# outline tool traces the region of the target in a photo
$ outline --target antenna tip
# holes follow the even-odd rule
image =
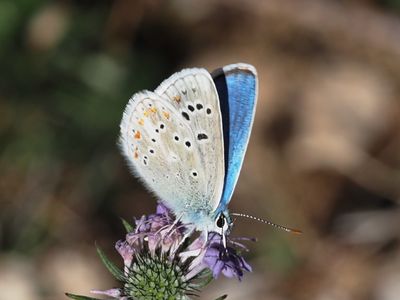
[[[290,232],[294,234],[299,235],[303,234],[304,233],[300,230],[296,229],[290,229]]]

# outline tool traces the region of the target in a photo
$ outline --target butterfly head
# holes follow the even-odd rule
[[[226,210],[224,211],[222,211],[217,214],[215,219],[214,226],[213,230],[210,230],[216,232],[222,236],[224,237],[225,236],[229,234],[231,230],[233,224],[228,211]]]

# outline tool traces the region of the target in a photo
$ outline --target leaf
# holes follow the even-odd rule
[[[215,300],[222,300],[227,298],[228,296],[229,295],[224,295],[220,297]]]
[[[211,282],[214,278],[210,269],[205,269],[195,276],[195,283],[192,283],[191,285],[193,289],[200,290],[202,289]]]
[[[115,278],[120,281],[123,281],[125,277],[123,272],[112,262],[110,261],[106,255],[98,245],[96,243],[96,250],[104,265]]]
[[[199,274],[198,281],[196,284],[192,284],[192,286],[196,289],[200,290],[209,284],[214,278],[212,275],[211,271],[207,269],[206,269],[201,273]]]
[[[89,297],[85,296],[77,295],[69,293],[65,293],[66,296],[72,299],[77,300],[101,300],[101,299]]]
[[[125,229],[127,233],[133,232],[134,228],[130,223],[123,218],[121,218],[121,220]]]

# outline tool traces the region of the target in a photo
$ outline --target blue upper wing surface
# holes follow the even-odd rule
[[[224,187],[222,197],[217,211],[221,211],[225,209],[231,198],[238,179],[249,140],[254,118],[258,89],[258,83],[256,70],[253,66],[246,64],[240,63],[226,66],[213,72],[212,76],[218,92],[222,117],[224,138],[225,164],[225,176]]]

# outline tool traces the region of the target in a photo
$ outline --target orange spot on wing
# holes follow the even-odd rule
[[[134,136],[135,139],[140,139],[141,138],[141,134],[140,131],[137,131]]]
[[[143,126],[144,125],[144,121],[145,120],[141,119],[138,121],[139,125]]]
[[[170,118],[170,114],[168,112],[164,111],[163,110],[163,114],[166,119],[169,119]]]
[[[138,152],[136,150],[134,153],[134,158],[137,159],[138,157]]]
[[[179,95],[175,96],[174,95],[173,100],[176,101],[178,103],[180,103],[181,99],[181,96]]]
[[[153,107],[152,108],[148,108],[144,113],[144,116],[147,117],[151,114],[153,113],[153,114],[157,112],[157,109]]]

